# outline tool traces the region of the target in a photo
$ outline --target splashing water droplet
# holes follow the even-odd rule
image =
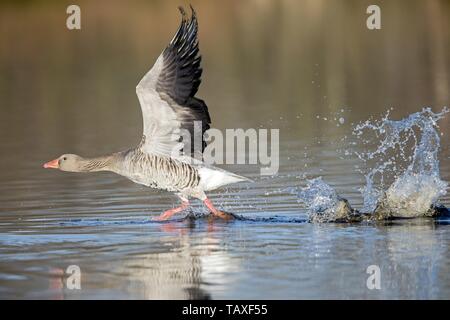
[[[340,197],[334,189],[323,181],[321,177],[307,181],[307,186],[297,191],[291,191],[298,195],[298,201],[305,204],[310,222],[357,221],[370,217],[380,218],[387,217],[406,217],[429,216],[433,213],[432,208],[439,206],[437,202],[440,197],[446,194],[448,183],[440,179],[438,154],[440,149],[440,134],[437,123],[449,110],[445,107],[440,113],[433,113],[430,108],[425,108],[421,111],[410,115],[404,119],[398,120],[389,119],[389,110],[381,120],[368,120],[357,125],[352,133],[356,140],[347,142],[352,146],[361,145],[364,151],[350,150],[344,150],[345,155],[356,154],[365,165],[354,165],[355,169],[365,175],[366,185],[360,189],[364,199],[363,208],[359,212],[351,208],[347,200]],[[369,215],[376,212],[376,215]]]
[[[333,188],[322,180],[322,176],[318,178],[307,180],[307,186],[296,192],[299,203],[304,203],[307,209],[308,219],[313,222],[330,222],[335,221],[342,217],[347,216],[353,212],[353,210],[345,199],[341,198]]]
[[[298,196],[298,202],[303,203],[307,206],[309,216],[318,212],[323,212],[328,210],[337,204],[338,197],[336,191],[330,186],[324,182],[320,176],[318,178],[307,180],[307,186],[300,189],[297,194]]]
[[[354,136],[364,145],[375,146],[374,150],[355,152],[358,157],[371,169],[365,173],[366,186],[361,190],[364,198],[364,206],[362,210],[366,212],[373,212],[380,201],[387,203],[397,216],[417,216],[422,214],[437,202],[438,198],[446,193],[447,183],[440,179],[438,154],[440,146],[440,135],[438,131],[437,122],[449,111],[446,107],[440,113],[435,113],[429,108],[425,108],[421,111],[414,113],[401,120],[389,120],[389,111],[378,121],[366,121],[357,125],[353,131]]]

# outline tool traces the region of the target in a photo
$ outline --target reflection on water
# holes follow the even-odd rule
[[[143,299],[254,298],[446,298],[450,289],[448,278],[448,226],[437,226],[430,220],[397,222],[391,225],[366,226],[239,222],[212,226],[202,220],[190,226],[183,222],[155,226],[150,223],[135,223],[123,220],[113,228],[101,223],[78,222],[77,230],[84,230],[86,234],[73,235],[74,231],[66,231],[70,236],[46,232],[46,236],[30,235],[2,236],[3,247],[2,262],[8,261],[2,269],[2,293],[3,297],[48,298],[139,298]],[[63,271],[71,264],[78,264],[82,271],[82,290],[65,289],[66,276]],[[382,289],[371,291],[366,288],[366,268],[372,264],[380,265],[382,277]],[[96,230],[96,236],[88,236]]]
[[[343,155],[345,136],[351,135],[352,124],[379,115],[394,105],[391,118],[399,119],[428,105],[436,111],[449,104],[449,4],[445,1],[387,1],[382,3],[383,29],[377,33],[365,29],[365,1],[260,1],[194,2],[200,21],[200,47],[203,54],[204,80],[199,93],[208,103],[215,128],[280,128],[280,173],[273,177],[260,177],[256,166],[231,166],[230,170],[257,180],[254,184],[235,185],[211,194],[211,198],[224,209],[254,220],[210,224],[206,219],[158,224],[149,219],[172,205],[176,199],[168,193],[149,190],[109,173],[73,174],[42,170],[42,162],[67,151],[89,156],[121,150],[137,143],[141,134],[141,117],[134,87],[172,35],[178,24],[177,1],[135,1],[125,7],[120,1],[80,1],[83,16],[82,31],[73,32],[65,29],[65,7],[57,2],[10,2],[0,5],[0,233],[0,298],[214,298],[450,298],[449,254],[450,233],[448,220],[413,219],[375,225],[305,224],[306,212],[287,189],[305,183],[305,179],[321,176],[357,209],[364,204],[358,189],[365,181],[359,172],[363,164],[355,158]],[[441,179],[450,181],[449,116],[441,121]],[[82,271],[81,290],[70,290],[65,287],[67,266],[77,264]],[[366,268],[373,264],[381,266],[381,290],[368,290]],[[440,200],[449,207],[449,194]],[[193,210],[203,211],[199,203]]]

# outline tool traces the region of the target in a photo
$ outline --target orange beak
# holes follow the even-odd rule
[[[58,159],[57,159],[50,161],[44,164],[43,167],[46,168],[51,168],[58,169],[59,167],[59,163]]]

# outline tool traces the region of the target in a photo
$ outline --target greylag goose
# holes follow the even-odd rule
[[[228,215],[217,209],[207,197],[204,191],[210,191],[225,185],[250,180],[246,178],[206,164],[195,155],[202,154],[206,145],[203,135],[211,123],[209,112],[205,102],[195,96],[201,81],[200,57],[197,38],[198,26],[196,15],[193,7],[191,17],[187,18],[184,9],[179,7],[182,17],[181,23],[174,37],[158,58],[153,66],[137,85],[136,90],[142,111],[143,121],[143,135],[139,145],[128,150],[94,158],[86,158],[73,154],[64,154],[57,158],[44,164],[44,168],[52,168],[72,172],[85,172],[110,171],[125,177],[136,183],[149,187],[174,192],[181,200],[181,206],[163,212],[156,220],[166,220],[176,213],[183,211],[189,206],[189,198],[199,198],[215,216],[226,219]],[[199,148],[193,148],[197,123],[201,123]],[[182,130],[187,130],[190,134],[191,139],[182,139]]]

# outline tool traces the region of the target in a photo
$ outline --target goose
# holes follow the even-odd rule
[[[181,23],[173,38],[157,59],[154,65],[144,76],[135,88],[140,103],[143,120],[143,134],[140,142],[137,146],[127,150],[100,157],[85,158],[75,154],[64,154],[57,158],[44,164],[43,168],[50,168],[71,172],[87,172],[110,171],[125,177],[138,184],[175,193],[181,199],[181,205],[165,211],[158,217],[153,219],[159,221],[166,220],[189,207],[191,198],[200,199],[213,215],[228,220],[229,215],[217,209],[204,193],[229,184],[252,180],[207,164],[198,155],[203,153],[206,143],[204,137],[205,131],[210,128],[211,120],[206,103],[195,96],[201,82],[202,70],[200,66],[201,58],[198,45],[198,24],[195,11],[191,5],[191,15],[189,19],[183,8],[179,7],[181,15]],[[190,139],[182,139],[182,129],[190,133]],[[196,131],[201,133],[200,144],[194,141]],[[196,124],[201,124],[201,131],[196,130]]]

